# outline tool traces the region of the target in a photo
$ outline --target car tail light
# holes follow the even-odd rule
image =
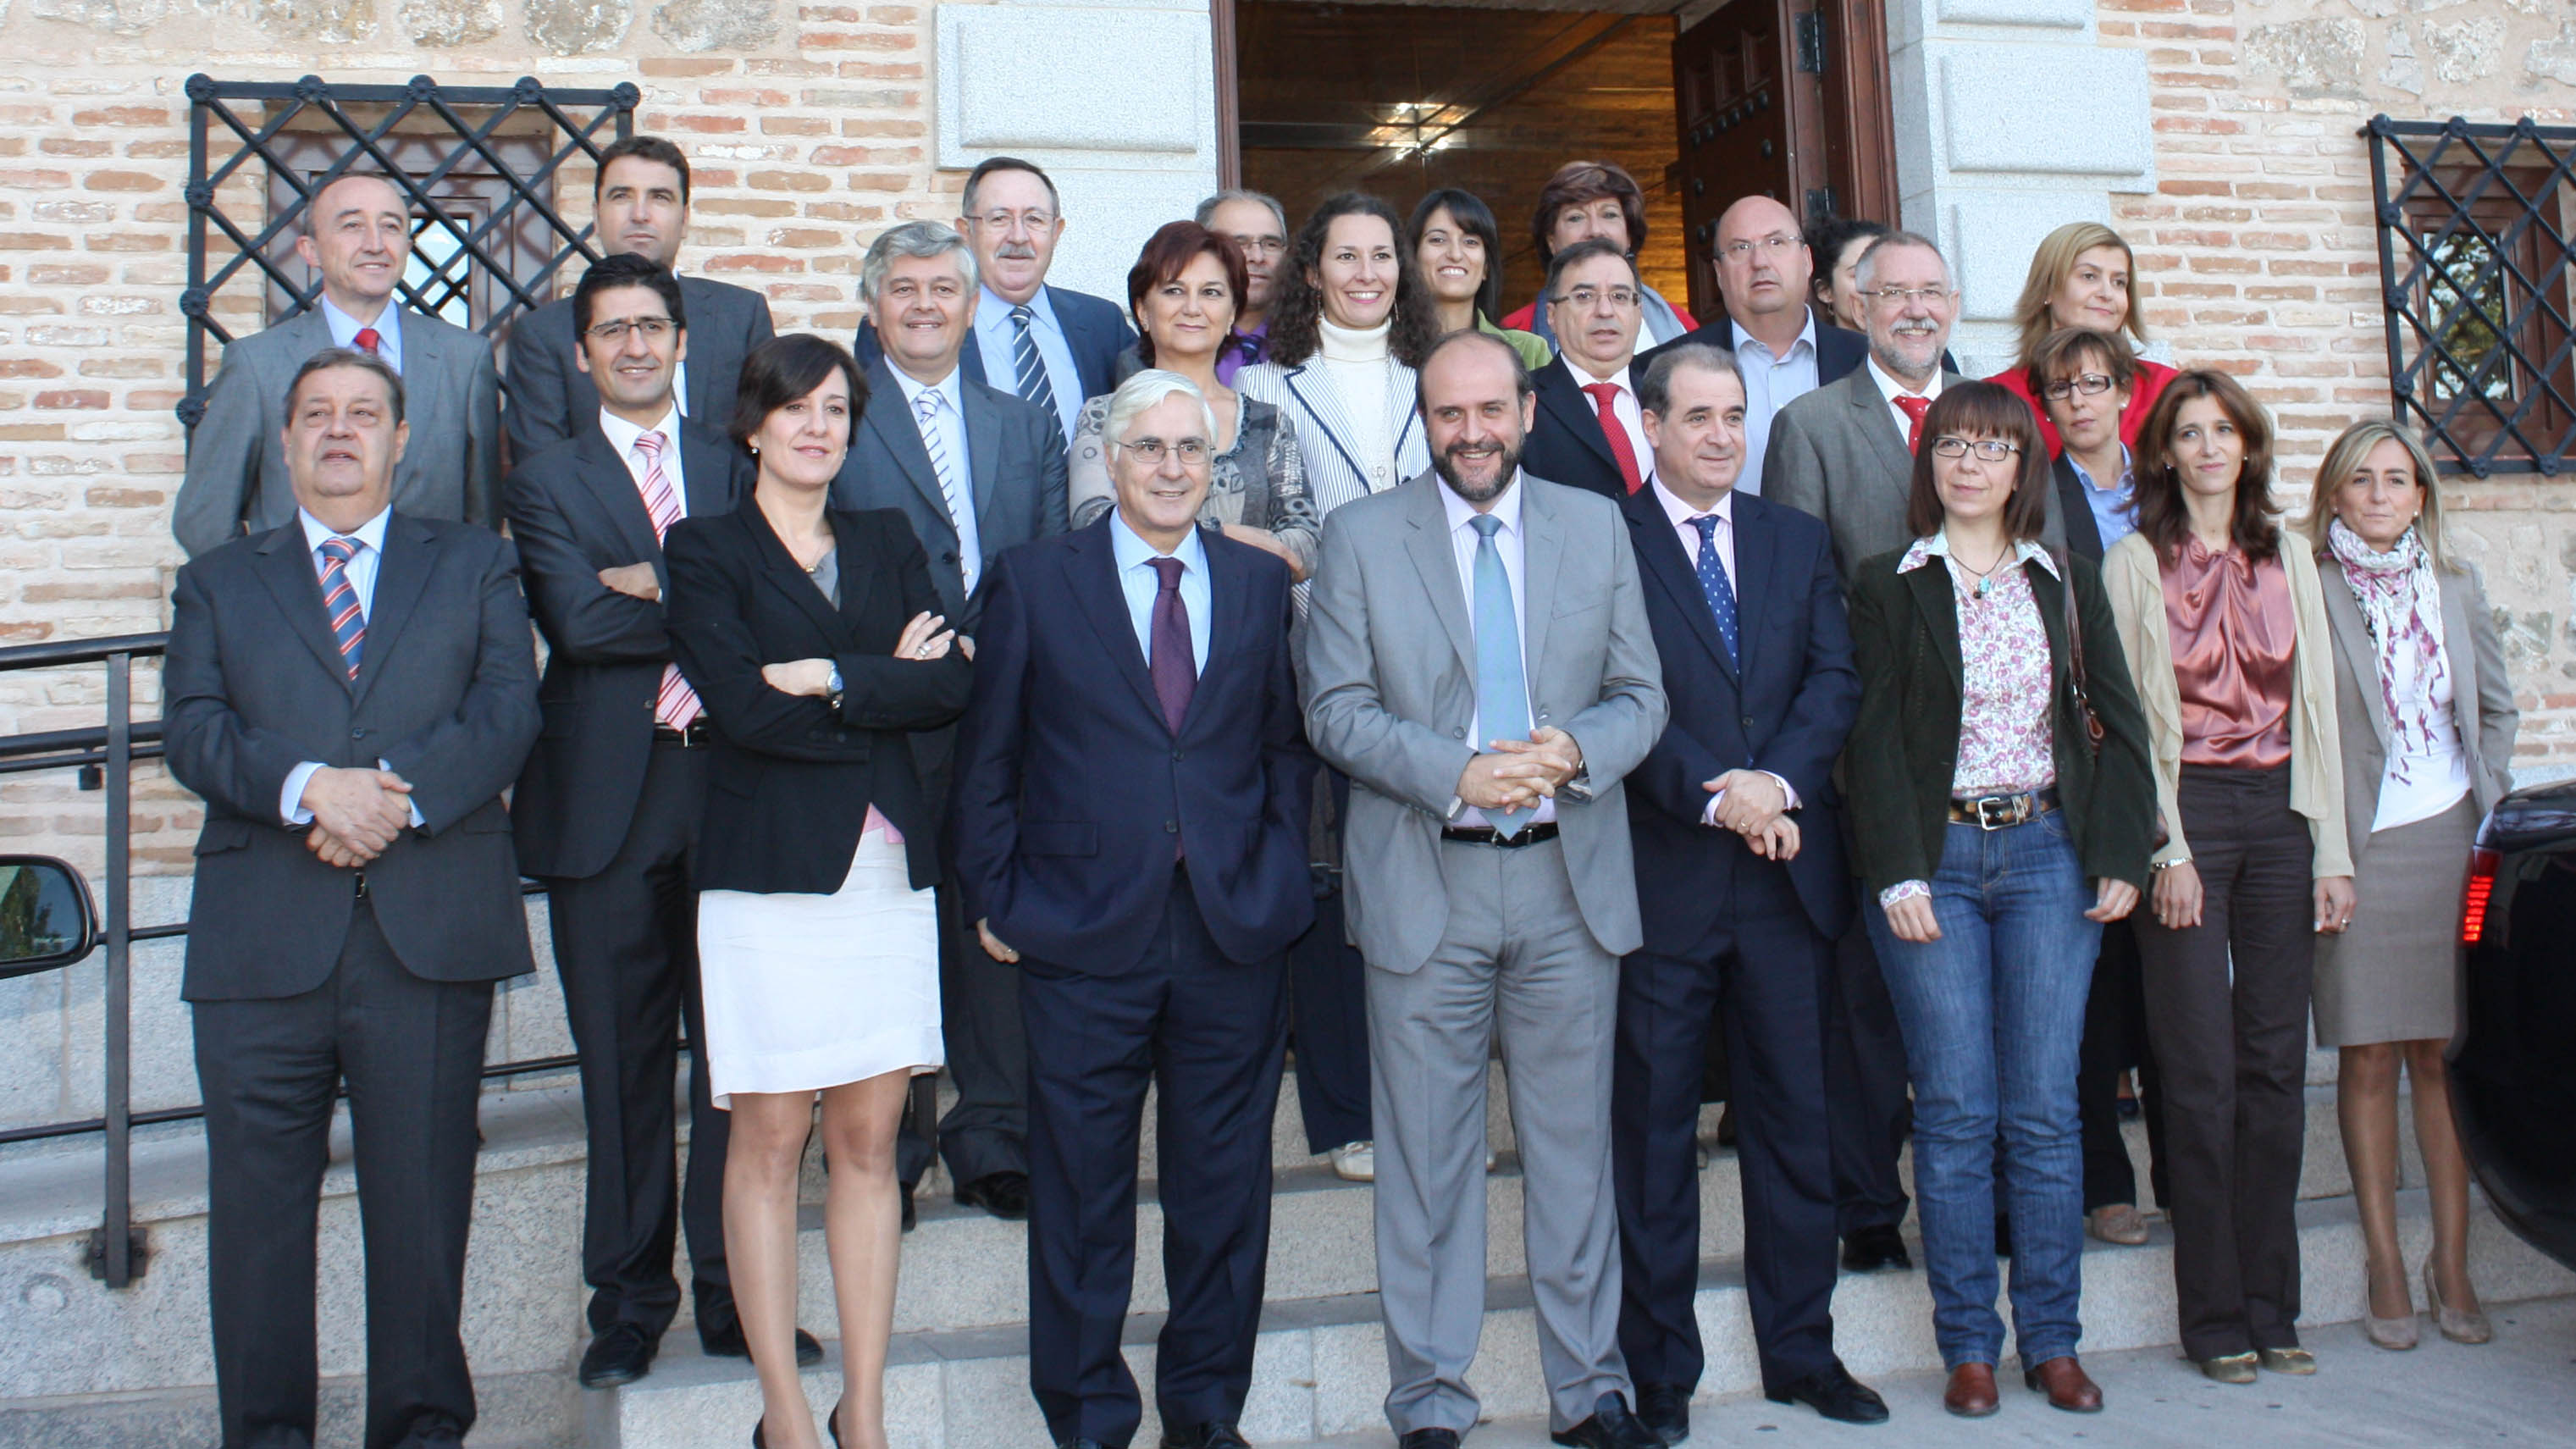
[[[2471,870],[2465,891],[2461,927],[2461,938],[2464,944],[2474,946],[2482,941],[2496,871],[2500,861],[2499,851],[2487,848],[2477,848],[2472,852]]]

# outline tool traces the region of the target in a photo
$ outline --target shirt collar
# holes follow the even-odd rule
[[[1897,572],[1902,574],[1922,566],[1934,557],[1948,558],[1951,552],[1945,532],[1937,531],[1931,535],[1916,540],[1908,549],[1898,565]],[[2060,575],[2055,559],[2038,540],[2024,539],[2016,543],[2012,562],[2017,566],[2036,561],[2053,577]]]
[[[380,555],[391,511],[389,506],[358,528],[345,535],[336,533],[308,511],[299,506],[297,513],[310,552],[318,552],[323,543],[334,537],[347,537],[355,539],[367,549]]]
[[[1690,520],[1701,515],[1702,511],[1681,500],[1656,477],[1649,486],[1675,528],[1695,527]],[[1725,520],[1731,531],[1732,525],[1732,504],[1734,489],[1730,488],[1707,513]]]
[[[1504,490],[1489,512],[1501,521],[1501,532],[1518,535],[1521,523],[1524,476],[1516,473],[1512,481]],[[1436,483],[1450,532],[1470,529],[1477,510],[1457,494],[1444,479]]]
[[[680,416],[675,402],[668,412],[651,428],[643,428],[615,415],[603,406],[599,418],[601,430],[621,458],[632,454],[640,437],[648,431],[658,431],[663,435],[667,448],[676,447],[680,438]]]
[[[1579,388],[1587,389],[1602,383],[1611,383],[1634,398],[1634,389],[1631,380],[1632,361],[1621,365],[1619,369],[1606,378],[1594,378],[1579,362],[1568,356],[1565,365]]]
[[[2125,491],[2131,486],[2133,475],[2133,457],[2128,445],[2124,441],[2121,446],[2121,464],[2119,476],[2114,489],[2109,491]],[[2091,491],[2104,491],[2069,448],[2063,452],[2067,462],[2082,483]]]
[[[399,358],[401,333],[399,299],[389,298],[374,323],[362,324],[334,304],[326,294],[318,302],[336,347],[355,348],[357,333],[367,326],[372,325],[379,335],[381,350]]]
[[[976,316],[979,323],[988,319],[1005,327],[1011,326],[1011,310],[1016,305],[1002,298],[988,284],[982,286]],[[1042,325],[1049,330],[1058,332],[1062,330],[1051,305],[1050,289],[1042,284],[1026,305],[1032,310],[1034,325]]]
[[[1207,567],[1205,547],[1198,528],[1192,528],[1170,555],[1162,554],[1131,528],[1113,505],[1109,515],[1109,529],[1115,564],[1120,572],[1143,567],[1156,558],[1169,557],[1180,559],[1185,573],[1205,574]]]
[[[1944,379],[1943,371],[1937,363],[1930,380],[1919,393],[1912,393],[1899,380],[1882,368],[1875,356],[1871,354],[1866,361],[1867,370],[1884,398],[1892,405],[1897,397],[1904,395],[1917,395],[1927,399],[1936,399],[1941,395]]]
[[[1772,354],[1769,348],[1732,318],[1728,319],[1734,350],[1740,352],[1750,349],[1757,349],[1775,361],[1784,361],[1797,355],[1802,347],[1812,354],[1818,346],[1817,324],[1814,310],[1811,306],[1804,309],[1805,319],[1803,327],[1789,349],[1782,353]]]
[[[953,366],[948,374],[935,384],[923,384],[900,368],[889,365],[888,370],[893,374],[899,390],[905,398],[907,406],[917,410],[919,398],[926,392],[936,392],[949,408],[962,414],[962,401],[959,391],[960,368]]]

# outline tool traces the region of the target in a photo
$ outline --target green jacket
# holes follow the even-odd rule
[[[1546,340],[1533,333],[1502,328],[1479,313],[1477,319],[1478,330],[1502,339],[1515,350],[1528,370],[1534,372],[1544,367],[1553,360],[1554,354]]]
[[[1849,612],[1864,693],[1844,759],[1859,871],[1872,895],[1904,880],[1933,880],[1941,858],[1961,723],[1964,665],[1950,570],[1938,561],[1899,575],[1903,549],[1866,559],[1853,580]],[[2068,560],[2082,628],[2089,696],[2106,732],[2098,754],[2089,746],[2068,668],[2063,594],[2059,579],[2036,559],[2023,564],[2050,643],[2056,788],[2085,877],[2109,877],[2145,887],[2155,798],[2146,747],[2146,727],[2098,569],[2085,559]]]

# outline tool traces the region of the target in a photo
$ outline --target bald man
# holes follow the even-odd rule
[[[1814,263],[1796,217],[1778,200],[1755,194],[1737,200],[1720,216],[1715,243],[1718,283],[1725,310],[1725,341],[1739,362],[1746,393],[1744,465],[1738,491],[1758,494],[1773,416],[1794,399],[1840,378],[1860,366],[1868,351],[1865,337],[1822,320],[1807,305]]]

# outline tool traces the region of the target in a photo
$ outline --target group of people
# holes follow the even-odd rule
[[[1330,197],[1297,227],[1264,195],[1224,191],[1152,235],[1118,304],[1046,283],[1066,218],[1043,170],[994,157],[965,178],[958,221],[896,224],[865,253],[857,345],[774,331],[759,294],[674,271],[689,217],[688,159],[664,139],[611,145],[595,172],[600,262],[511,330],[505,370],[486,341],[394,303],[410,237],[404,188],[353,170],[312,191],[299,250],[323,281],[315,309],[230,348],[190,454],[165,690],[169,764],[206,802],[187,967],[210,1149],[210,1288],[225,1444],[309,1444],[315,1415],[313,1224],[335,1085],[349,1089],[367,1244],[369,1446],[461,1444],[475,1410],[458,1324],[492,983],[532,970],[518,876],[542,880],[588,1120],[586,1387],[641,1378],[679,1313],[682,1228],[701,1346],[752,1360],[763,1395],[755,1446],[880,1445],[899,1247],[934,1147],[906,1125],[912,1078],[946,1068],[958,1094],[936,1137],[962,1206],[1028,1222],[1030,1387],[1058,1446],[1127,1449],[1143,1407],[1120,1348],[1133,1278],[1141,1111],[1156,1087],[1167,1317],[1153,1387],[1168,1449],[1240,1447],[1268,1256],[1272,1119],[1290,1043],[1309,1146],[1373,1193],[1392,1425],[1404,1449],[1455,1449],[1480,1411],[1468,1380],[1486,1307],[1487,1082],[1499,1053],[1523,1187],[1523,1236],[1555,1443],[1612,1449],[1681,1442],[1701,1375],[1699,1117],[1719,1051],[1744,1183],[1744,1276],[1766,1393],[1851,1423],[1889,1417],[1835,1352],[1837,1272],[1911,1268],[1897,1158],[1908,1135],[1949,1410],[1996,1412],[2001,1256],[2025,1381],[2058,1409],[2102,1407],[2078,1357],[2082,1240],[2148,1241],[2119,1120],[2133,1068],[2173,1229],[2183,1352],[2221,1382],[2302,1372],[2296,1206],[2308,1027],[2343,1052],[2341,1117],[2368,1251],[2371,1341],[2416,1341],[2394,1213],[2397,1079],[2410,1074],[2436,1229],[2421,1285],[2444,1335],[2487,1336],[2466,1271],[2467,1174],[2442,1087],[2471,831],[2507,784],[2516,711],[2489,610],[2443,538],[2436,467],[2404,428],[2358,421],[2328,448],[2297,531],[2279,519],[2268,416],[2233,376],[2146,362],[2129,246],[2096,223],[2061,227],[2033,257],[2014,367],[1972,382],[1950,363],[1955,274],[1930,239],[1744,197],[1715,228],[1720,319],[1703,326],[1643,283],[1644,196],[1619,167],[1576,161],[1549,180],[1530,230],[1547,270],[1532,307],[1503,316],[1498,222],[1473,193]],[[797,1321],[797,1185],[819,1109],[843,1398],[817,1431],[797,1379],[823,1348]],[[691,1047],[685,1175],[673,1092],[683,1031]]]

